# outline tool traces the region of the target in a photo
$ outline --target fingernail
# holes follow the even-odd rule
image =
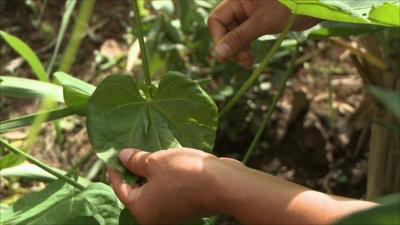
[[[224,43],[223,43],[216,45],[215,51],[218,57],[225,58],[226,58],[230,57],[232,53],[231,52],[231,48],[228,44]]]
[[[129,159],[133,153],[133,151],[129,149],[123,149],[119,154],[119,158],[123,164],[127,164],[126,163]]]

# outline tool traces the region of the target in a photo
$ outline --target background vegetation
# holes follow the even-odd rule
[[[289,34],[278,51],[273,57],[267,69],[263,70],[253,86],[239,100],[229,113],[220,120],[214,150],[215,155],[242,159],[258,130],[266,114],[273,104],[275,94],[287,77],[294,46],[299,50],[293,64],[293,73],[267,127],[260,135],[260,140],[248,162],[250,166],[324,192],[355,198],[374,199],[385,194],[400,192],[399,140],[400,80],[400,37],[399,28],[347,24],[328,21],[310,31]],[[75,115],[63,118],[50,123],[41,124],[53,114],[31,118],[32,128],[7,129],[9,119],[54,108],[63,102],[61,89],[56,86],[31,83],[16,78],[26,78],[46,81],[55,79],[65,85],[65,78],[52,75],[56,71],[63,71],[95,86],[111,74],[125,74],[133,76],[138,80],[143,79],[137,28],[134,24],[131,2],[123,0],[113,1],[88,1],[19,0],[15,1],[0,1],[1,12],[0,27],[2,31],[0,74],[14,77],[18,80],[4,79],[1,89],[0,104],[1,138],[54,168],[58,168],[60,172],[78,170],[83,182],[95,181],[106,182],[105,165],[92,152],[85,125],[85,118]],[[198,82],[221,109],[253,72],[233,63],[219,64],[211,55],[211,40],[207,30],[207,18],[217,1],[192,0],[194,1],[139,1],[149,60],[149,69],[153,80],[157,80],[170,70],[180,71]],[[27,193],[43,189],[46,183],[55,180],[54,176],[10,153],[5,147],[0,152],[1,183],[0,187],[1,207],[5,209]],[[8,33],[18,37],[30,46],[39,58],[28,60],[10,48]],[[260,62],[276,40],[275,36],[270,35],[262,37],[253,43],[252,49],[256,57],[256,62]],[[221,218],[224,223],[235,223],[231,218]],[[63,184],[51,183],[52,187],[56,190]],[[43,101],[31,99],[40,96],[47,96]],[[58,113],[71,114],[67,109]],[[78,203],[81,197],[78,193],[76,198]],[[46,66],[39,67],[40,61]],[[49,98],[46,92],[53,93]],[[99,190],[105,187],[92,187]]]

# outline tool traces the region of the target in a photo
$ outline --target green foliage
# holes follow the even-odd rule
[[[55,46],[53,54],[49,64],[47,68],[47,73],[50,74],[52,73],[53,67],[60,48],[61,47],[61,43],[64,37],[66,29],[67,29],[69,23],[74,9],[77,2],[77,0],[67,0],[65,4],[65,11],[63,15],[60,28],[58,34],[56,42],[56,46]]]
[[[375,24],[385,26],[400,26],[400,2],[396,0],[371,0],[367,1],[353,0],[338,0],[334,1],[326,0],[278,0],[288,7],[294,14],[305,15],[326,20],[331,20],[343,22],[354,23]]]
[[[11,97],[25,98],[34,99],[39,99],[48,98],[51,100],[63,103],[64,101],[62,91],[62,86],[56,85],[50,83],[24,78],[13,77],[9,76],[0,76],[2,80],[0,87],[0,96]]]
[[[379,206],[366,210],[355,213],[336,222],[335,225],[351,225],[356,224],[373,225],[377,224],[381,225],[385,225],[400,224],[400,217],[399,213],[400,205],[400,194],[394,194],[386,197],[385,196],[385,200],[383,204]]]
[[[369,94],[370,92],[375,98],[378,102],[379,102],[398,118],[400,119],[400,91],[388,90],[373,86],[368,87]]]
[[[36,117],[43,115],[47,115],[45,120],[43,121],[45,122],[54,120],[62,118],[70,115],[75,114],[75,109],[74,109],[70,107],[67,107],[63,108],[57,109],[36,113],[16,118],[0,122],[0,133],[6,132],[10,130],[22,127],[29,126],[33,124]]]
[[[34,52],[27,44],[17,37],[16,37],[1,30],[0,31],[0,36],[6,41],[8,45],[14,49],[22,58],[28,62],[32,69],[35,73],[39,80],[47,82],[49,81],[48,77],[44,68],[42,64],[37,56]]]
[[[66,105],[72,108],[81,115],[86,115],[88,101],[90,97],[96,88],[96,87],[81,80],[74,78],[74,77],[63,72],[55,72],[54,76],[57,82],[63,86],[63,94]]]
[[[85,220],[81,223],[86,225],[86,222],[96,220],[96,224],[105,225],[109,225],[118,224],[119,216],[119,212],[118,201],[114,193],[110,187],[102,183],[94,183],[90,185],[84,190],[80,191],[65,183],[58,180],[48,185],[43,191],[26,195],[19,200],[11,207],[4,212],[0,218],[0,223],[4,224],[27,225],[60,224],[70,224],[72,219],[78,217]]]
[[[87,25],[91,17],[95,4],[96,0],[88,0],[84,1],[80,1],[79,13],[76,19],[73,31],[66,48],[65,53],[64,51],[62,62],[60,66],[59,70],[65,72],[69,72],[70,69],[74,62],[79,48],[82,40],[85,36]]]
[[[89,100],[87,124],[89,137],[94,148],[100,158],[118,170],[124,171],[118,159],[118,152],[124,148],[132,147],[149,151],[154,151],[182,146],[211,151],[214,142],[217,123],[217,108],[211,99],[196,82],[177,72],[170,72],[161,79],[158,87],[153,92],[154,96],[150,98],[148,89],[141,87],[129,76],[117,75],[107,77],[98,87]]]

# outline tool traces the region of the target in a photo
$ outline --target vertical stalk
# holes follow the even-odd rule
[[[273,99],[273,101],[270,107],[269,108],[266,116],[262,122],[255,136],[242,161],[243,164],[247,164],[257,145],[261,136],[265,129],[269,124],[271,120],[272,115],[276,108],[278,102],[281,98],[286,87],[286,84],[291,75],[293,74],[295,66],[295,61],[297,53],[297,48],[293,54],[292,59],[290,63],[290,67],[289,68],[285,74],[284,79],[276,94]]]
[[[140,11],[138,5],[138,0],[132,0],[133,7],[135,20],[135,23],[138,29],[138,35],[139,43],[141,51],[141,55],[143,66],[144,76],[146,84],[150,87],[151,85],[151,80],[150,76],[149,67],[148,61],[147,52],[143,36],[143,32],[141,24]]]
[[[69,184],[80,190],[84,190],[84,186],[75,181],[56,171],[49,167],[44,163],[35,158],[21,150],[9,144],[4,140],[0,138],[0,144],[4,146],[12,152],[25,158],[32,163],[36,165],[59,179],[64,181],[64,182]]]
[[[229,112],[234,105],[238,100],[244,93],[244,92],[248,90],[261,73],[265,68],[272,58],[275,53],[279,48],[281,44],[281,43],[286,36],[287,34],[290,30],[294,22],[296,16],[294,14],[292,15],[291,15],[282,32],[272,47],[261,62],[259,66],[256,69],[241,87],[229,101],[225,107],[221,110],[220,114],[220,118],[221,118],[226,115],[225,114]]]
[[[80,1],[81,3],[78,16],[75,23],[72,34],[70,38],[67,46],[63,56],[62,63],[59,70],[65,72],[69,72],[70,69],[74,62],[79,48],[82,40],[85,35],[86,30],[89,19],[90,20],[95,3],[95,0],[83,0],[85,1]]]
[[[62,18],[61,25],[61,26],[58,33],[55,48],[52,57],[49,64],[47,68],[47,71],[48,77],[51,77],[51,72],[52,74],[54,64],[60,48],[62,40],[63,40],[65,33],[66,30],[70,21],[71,16],[77,2],[77,0],[68,0],[65,4],[65,10]]]

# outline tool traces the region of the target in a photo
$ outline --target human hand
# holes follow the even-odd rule
[[[246,67],[250,67],[253,63],[253,58],[250,47],[252,41],[265,34],[273,34],[281,32],[289,18],[291,13],[288,9],[277,0],[223,0],[212,13],[208,20],[209,31],[213,40],[214,49],[217,59],[221,62],[231,59]],[[303,16],[298,16],[295,21],[292,30],[297,31],[309,28],[317,24],[318,20],[314,18]]]
[[[151,224],[176,224],[190,218],[208,216],[212,215],[215,213],[221,213],[219,195],[222,189],[220,184],[225,182],[223,178],[230,174],[234,175],[234,168],[245,167],[239,162],[232,159],[222,158],[218,158],[210,154],[197,150],[187,148],[164,150],[153,153],[130,149],[123,150],[120,154],[120,159],[123,164],[128,170],[137,175],[147,178],[147,182],[141,186],[137,185],[130,185],[123,182],[118,172],[109,168],[110,181],[116,194],[123,204],[127,206],[131,212],[139,221],[142,225]]]

